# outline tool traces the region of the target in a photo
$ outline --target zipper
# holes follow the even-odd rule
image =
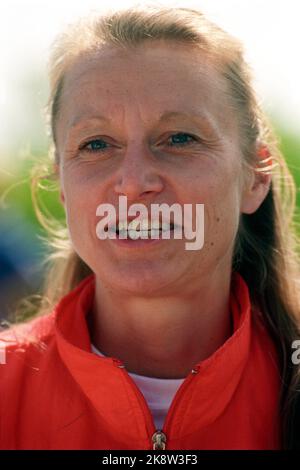
[[[166,436],[160,429],[153,434],[151,439],[153,446],[153,450],[165,450],[167,437]]]
[[[123,370],[124,375],[126,379],[134,389],[144,412],[145,416],[147,416],[150,424],[150,426],[148,434],[151,447],[154,450],[166,450],[167,442],[167,437],[170,433],[171,422],[176,408],[180,402],[182,396],[185,390],[191,382],[196,374],[198,373],[200,366],[196,365],[189,373],[177,390],[174,396],[166,416],[165,419],[162,430],[156,428],[153,416],[144,396],[134,381],[129,374],[123,362],[116,358],[112,358],[117,367]]]

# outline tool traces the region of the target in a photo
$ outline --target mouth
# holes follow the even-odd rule
[[[157,220],[152,221],[147,219],[137,220],[131,220],[116,221],[116,225],[107,225],[104,230],[114,235],[117,239],[142,240],[152,239],[171,238],[175,230],[175,226],[173,222],[164,222]]]

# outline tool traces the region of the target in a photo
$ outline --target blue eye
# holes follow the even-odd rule
[[[168,140],[172,138],[172,143],[167,143],[167,146],[172,147],[182,147],[196,142],[196,138],[189,134],[180,132],[171,135]],[[103,152],[109,148],[107,142],[102,139],[96,138],[98,139],[93,139],[87,142],[80,147],[80,150],[82,150],[93,153],[99,152]]]
[[[186,133],[177,133],[170,136],[170,139],[173,139],[173,141],[170,145],[170,143],[166,144],[169,146],[183,146],[191,144],[189,143],[193,143],[197,140],[191,135]],[[192,139],[191,142],[189,139],[187,142],[187,138]]]
[[[104,140],[100,139],[94,139],[85,143],[80,149],[89,151],[90,152],[104,151],[107,147],[106,148],[107,143]]]

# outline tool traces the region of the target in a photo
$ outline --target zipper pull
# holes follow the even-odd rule
[[[165,450],[166,444],[166,436],[160,429],[153,434],[152,439],[153,446],[153,450]]]

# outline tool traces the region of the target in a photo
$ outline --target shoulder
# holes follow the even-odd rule
[[[24,346],[29,345],[53,334],[53,330],[55,318],[55,309],[53,311],[47,314],[40,316],[35,317],[25,322],[13,324],[8,328],[0,329],[0,343],[2,347],[11,348],[22,345]]]
[[[7,378],[13,375],[16,379],[16,375],[23,366],[32,362],[32,367],[39,362],[43,352],[48,348],[53,338],[54,332],[55,313],[54,309],[51,313],[41,316],[36,317],[28,321],[12,325],[8,328],[0,330],[0,377]],[[3,379],[0,384],[0,389],[3,385]]]
[[[15,324],[0,332],[0,350],[1,354],[0,373],[0,448],[10,445],[10,440],[14,438],[16,430],[20,428],[21,423],[26,423],[28,419],[32,422],[37,411],[44,410],[45,393],[53,394],[48,385],[49,373],[53,381],[59,367],[56,348],[54,330],[54,313],[38,317],[24,323]]]
[[[57,378],[60,373],[62,366],[58,359],[57,345],[55,339],[55,311],[52,313],[37,317],[24,323],[15,324],[0,332],[0,350],[1,354],[0,373],[0,449],[11,449],[22,448],[29,438],[31,446],[35,439],[34,430],[32,435],[31,430],[37,428],[39,432],[39,439],[41,439],[51,419],[52,401],[63,394],[64,382]]]
[[[252,357],[256,357],[256,361],[251,361],[251,368],[253,365],[253,372],[254,376],[258,376],[260,373],[261,381],[261,388],[269,389],[269,394],[273,393],[277,400],[279,400],[282,384],[282,362],[281,353],[278,342],[272,331],[265,314],[262,308],[255,305],[251,310],[252,313],[251,318],[252,323],[251,348]]]

